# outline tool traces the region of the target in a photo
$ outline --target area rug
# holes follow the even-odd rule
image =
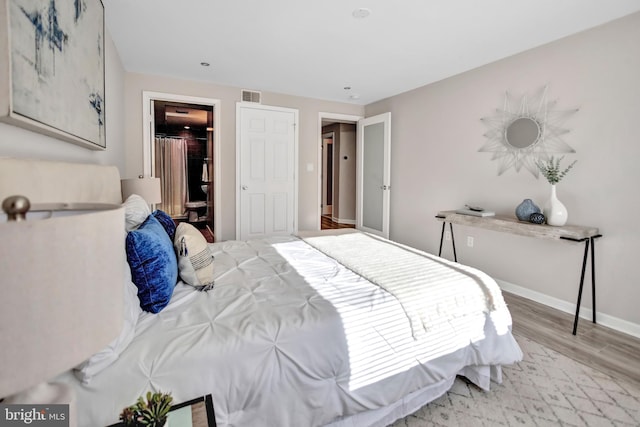
[[[640,389],[621,380],[616,379],[584,365],[524,337],[515,335],[524,353],[523,362],[503,368],[503,381],[502,385],[492,384],[491,391],[485,392],[462,378],[457,378],[451,391],[412,414],[394,423],[391,427],[489,426],[640,426]]]

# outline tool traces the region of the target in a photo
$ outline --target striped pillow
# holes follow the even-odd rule
[[[175,232],[174,245],[178,261],[178,266],[180,278],[187,284],[192,286],[202,291],[206,291],[213,288],[214,263],[213,263],[214,257],[206,240],[199,230],[192,225],[184,222],[178,225]]]

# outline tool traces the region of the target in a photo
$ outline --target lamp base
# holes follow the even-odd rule
[[[64,404],[69,405],[69,427],[77,427],[76,414],[76,403],[74,390],[69,385],[58,383],[46,383],[42,382],[22,392],[10,396],[4,399],[3,403],[10,404],[31,404],[35,405],[58,404]]]

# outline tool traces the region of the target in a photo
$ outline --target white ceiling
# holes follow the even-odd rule
[[[127,71],[170,76],[186,79],[329,100],[366,104],[437,81],[640,10],[639,0],[295,0],[105,0],[106,24]],[[362,19],[354,18],[351,13],[360,8],[371,9],[370,17]],[[200,62],[210,62],[210,67],[201,67]]]

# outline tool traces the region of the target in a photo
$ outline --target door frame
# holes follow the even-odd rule
[[[341,122],[357,124],[359,120],[363,119],[363,116],[357,115],[351,115],[338,113],[324,112],[319,112],[318,123],[318,129],[317,133],[318,137],[317,150],[317,168],[316,166],[317,174],[317,213],[316,215],[317,219],[317,225],[316,223],[317,230],[321,230],[322,202],[322,146],[323,140],[322,123],[323,119],[334,120]],[[356,141],[357,139],[357,133],[356,135]]]
[[[222,220],[221,215],[221,171],[220,167],[221,135],[221,100],[216,99],[150,91],[143,91],[142,101],[143,141],[143,175],[152,177],[154,172],[155,156],[153,140],[155,136],[155,120],[154,113],[151,109],[151,101],[170,101],[212,106],[213,110],[214,140],[214,160],[213,164],[214,186],[214,241],[217,241],[221,233]]]
[[[273,106],[261,104],[245,102],[236,102],[236,189],[235,193],[236,203],[236,239],[239,239],[241,234],[241,168],[241,127],[240,112],[242,108],[249,108],[292,113],[294,114],[294,154],[293,177],[294,181],[293,200],[294,207],[293,220],[293,229],[296,234],[298,230],[298,205],[299,169],[298,171],[299,161],[298,157],[299,149],[298,145],[299,137],[299,110],[292,108]]]

